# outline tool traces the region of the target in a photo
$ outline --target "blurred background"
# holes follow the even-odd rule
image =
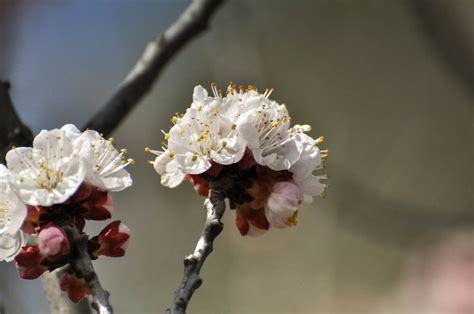
[[[312,137],[324,136],[331,155],[326,165],[331,184],[327,197],[301,209],[298,227],[273,231],[258,238],[243,238],[234,226],[235,212],[226,212],[224,230],[201,274],[205,281],[192,300],[188,313],[416,313],[431,314],[474,313],[474,168],[473,130],[474,0],[419,1],[391,0],[319,0],[315,1],[229,0],[216,14],[209,31],[185,48],[168,66],[149,95],[113,135],[119,146],[127,148],[138,163],[130,169],[135,180],[132,188],[115,196],[115,218],[123,220],[134,232],[126,257],[118,259],[101,258],[95,265],[103,285],[109,290],[116,313],[162,313],[170,304],[174,292],[182,278],[182,257],[193,249],[205,219],[202,200],[188,183],[173,191],[160,186],[160,178],[146,162],[145,146],[158,147],[162,137],[160,130],[169,128],[169,118],[177,111],[183,111],[192,102],[192,88],[199,84],[207,86],[214,81],[223,87],[230,81],[259,88],[274,87],[273,98],[287,105],[295,121],[312,125]],[[147,42],[171,24],[190,2],[186,1],[109,1],[76,0],[0,1],[0,77],[12,81],[12,96],[21,117],[35,132],[69,123],[81,125],[104,103],[140,56]],[[40,281],[20,280],[13,264],[0,264],[0,300],[6,313],[48,313],[48,306]],[[90,231],[99,231],[105,224],[91,224]]]

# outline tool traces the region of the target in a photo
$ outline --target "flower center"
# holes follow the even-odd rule
[[[43,160],[38,162],[39,173],[36,181],[38,187],[44,189],[48,190],[50,192],[55,189],[58,185],[63,179],[63,172],[59,169],[54,169],[48,164]]]
[[[295,226],[297,225],[297,221],[298,211],[295,211],[285,222],[286,225],[291,226]]]

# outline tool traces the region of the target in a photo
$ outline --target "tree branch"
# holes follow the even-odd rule
[[[87,245],[88,241],[88,237],[85,233],[80,233],[75,225],[67,225],[63,227],[68,237],[69,243],[71,243],[76,257],[71,266],[86,282],[92,290],[92,299],[91,306],[96,310],[98,314],[113,314],[113,309],[109,302],[109,293],[102,287],[94,268],[89,254]]]
[[[80,302],[76,304],[69,300],[65,295],[63,291],[61,291],[59,283],[61,279],[64,275],[66,271],[69,266],[65,266],[52,272],[46,272],[42,275],[43,287],[47,298],[50,305],[51,314],[85,314],[92,313],[92,310],[90,309],[88,300],[86,299],[81,300]]]
[[[188,43],[199,34],[207,29],[210,18],[224,0],[193,0],[193,1],[178,19],[178,20],[167,29],[164,34],[158,37],[149,43],[140,59],[125,79],[118,87],[114,94],[90,120],[84,127],[102,132],[107,136],[115,129],[150,89],[167,63]]]
[[[200,271],[206,259],[213,250],[213,245],[214,241],[223,229],[223,225],[221,219],[225,211],[225,197],[221,190],[211,189],[209,197],[204,204],[207,211],[207,217],[206,222],[195,249],[193,253],[185,257],[184,262],[184,275],[180,286],[175,294],[172,307],[166,311],[171,314],[178,314],[185,313],[188,305],[193,295],[194,291],[200,287],[202,280],[199,276]]]
[[[0,81],[0,115],[1,119],[0,126],[0,163],[4,162],[6,153],[10,150],[12,146],[30,146],[33,140],[33,135],[30,129],[21,121],[15,109],[9,94],[10,83],[5,81]]]

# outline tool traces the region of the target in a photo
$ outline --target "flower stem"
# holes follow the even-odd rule
[[[213,245],[214,241],[223,230],[223,226],[221,219],[225,211],[225,195],[219,190],[215,190],[211,188],[209,196],[204,203],[207,213],[207,219],[200,237],[193,253],[185,257],[184,262],[184,275],[180,286],[175,293],[174,299],[171,308],[167,310],[167,313],[174,314],[178,314],[185,313],[188,305],[193,295],[194,291],[200,287],[202,280],[199,276],[200,271],[206,259],[213,250]]]
[[[80,232],[75,225],[70,224],[63,227],[68,237],[70,245],[71,244],[73,252],[75,251],[75,258],[71,263],[71,267],[75,270],[76,274],[83,278],[92,290],[92,299],[91,306],[95,309],[98,314],[113,314],[113,309],[109,302],[109,293],[102,287],[94,268],[89,254],[87,245],[88,241],[88,236],[85,234]]]

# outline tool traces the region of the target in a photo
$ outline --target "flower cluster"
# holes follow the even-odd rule
[[[296,225],[297,220],[298,206],[303,202],[311,203],[314,196],[323,196],[326,185],[320,181],[328,178],[326,175],[316,173],[323,168],[323,162],[328,156],[328,150],[321,150],[318,146],[325,138],[314,139],[306,134],[311,128],[307,125],[295,125],[291,127],[291,118],[285,105],[277,103],[269,98],[273,90],[268,88],[262,95],[253,86],[236,88],[231,82],[225,95],[212,83],[213,97],[201,86],[194,87],[193,102],[183,115],[178,113],[170,120],[174,124],[168,132],[164,132],[165,139],[162,143],[162,150],[144,149],[158,156],[154,161],[150,161],[161,178],[161,184],[171,188],[178,186],[185,178],[192,183],[200,195],[208,196],[210,182],[221,176],[231,176],[234,181],[231,196],[227,193],[232,208],[236,210],[236,225],[242,235],[257,235],[271,228],[283,228]]]
[[[97,236],[90,239],[83,232],[86,220],[105,220],[111,218],[113,205],[109,192],[121,191],[133,184],[130,175],[125,169],[134,160],[126,158],[127,150],[118,151],[114,146],[112,138],[107,140],[95,131],[89,130],[81,132],[73,125],[65,125],[61,129],[43,130],[35,137],[32,147],[12,148],[6,155],[7,167],[0,165],[0,260],[10,261],[15,260],[21,277],[25,279],[35,279],[47,270],[51,271],[67,264],[73,265],[78,256],[78,249],[74,234],[79,235],[87,241],[86,249],[93,260],[101,255],[117,257],[124,256],[131,230],[119,221],[112,222]],[[70,297],[75,302],[90,293],[90,288],[72,265],[62,280],[61,287]]]

